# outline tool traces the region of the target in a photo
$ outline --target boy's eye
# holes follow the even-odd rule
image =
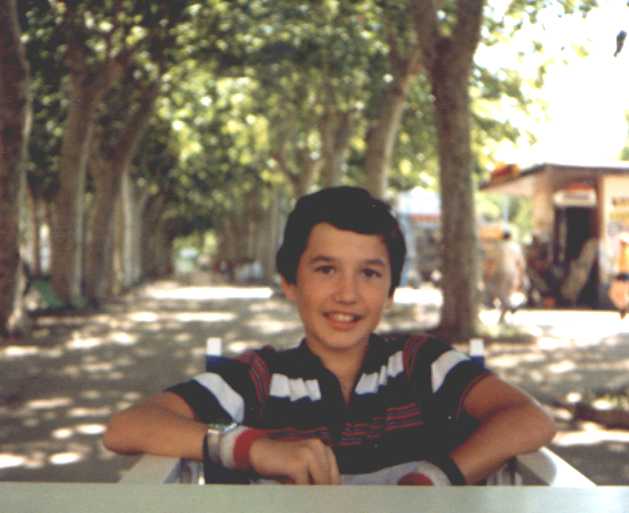
[[[364,276],[367,278],[378,278],[382,277],[382,273],[379,271],[374,269],[368,268],[367,268],[362,271]]]
[[[315,272],[327,275],[328,274],[332,274],[334,271],[334,267],[331,265],[323,265],[315,268]]]

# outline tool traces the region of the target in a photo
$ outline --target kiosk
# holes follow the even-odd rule
[[[561,306],[610,307],[609,287],[622,269],[624,241],[629,237],[629,161],[608,165],[596,165],[545,163],[521,170],[515,165],[502,166],[493,171],[490,179],[479,187],[483,192],[529,197],[532,203],[533,242],[530,248],[529,272],[532,283],[540,289],[542,294]]]

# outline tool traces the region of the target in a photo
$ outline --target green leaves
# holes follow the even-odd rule
[[[166,2],[119,0],[94,1],[24,0],[18,4],[33,75],[34,120],[30,151],[29,180],[44,190],[54,190],[56,163],[68,99],[64,95],[64,84],[68,77],[67,53],[72,36],[86,54],[91,65],[122,54],[132,61],[121,85],[108,96],[98,112],[104,129],[114,131],[129,100],[147,83],[161,78],[161,93],[155,119],[134,162],[136,179],[169,197],[173,213],[196,212],[210,218],[239,207],[244,196],[258,189],[264,197],[271,186],[288,187],[305,172],[305,166],[319,162],[323,157],[326,120],[351,116],[349,140],[342,167],[347,182],[364,183],[365,136],[369,125],[382,109],[382,94],[395,76],[395,56],[402,58],[414,42],[415,36],[409,1],[391,0],[300,0],[174,0]],[[422,77],[411,86],[392,163],[390,186],[402,189],[421,183],[434,183],[436,138],[432,110],[432,90]],[[514,108],[525,108],[523,86],[535,88],[502,61],[497,65],[479,61],[473,72],[471,88],[474,116],[474,141],[478,148],[490,147],[493,140],[518,137],[517,130],[499,115],[504,101]],[[487,1],[482,37],[484,46],[508,46],[514,33],[546,16],[583,15],[596,4],[593,0],[515,0],[505,3]],[[455,0],[446,0],[437,13],[443,35],[449,35],[457,16]],[[531,42],[531,51],[543,51],[542,41]],[[289,176],[280,169],[279,156],[290,170]]]

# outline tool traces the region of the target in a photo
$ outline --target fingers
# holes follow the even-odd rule
[[[309,440],[304,448],[304,458],[307,464],[307,471],[309,483],[299,483],[302,484],[319,484],[324,485],[335,484],[339,484],[340,480],[339,472],[335,456],[332,450],[326,445],[319,440]]]
[[[336,485],[341,484],[341,477],[336,458],[333,452],[330,448],[326,446],[327,451],[326,453],[328,461],[328,465],[330,480],[330,484]]]
[[[293,472],[291,476],[289,476],[288,484],[307,485],[311,484],[309,469],[306,467],[300,467]]]
[[[320,440],[312,439],[295,442],[285,442],[267,439],[261,439],[253,443],[251,450],[251,459],[253,468],[259,475],[276,479],[283,483],[291,483],[300,485],[315,484],[327,485],[332,484],[340,484],[341,480],[336,458],[332,450]]]

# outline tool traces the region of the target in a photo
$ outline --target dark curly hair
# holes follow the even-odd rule
[[[289,215],[285,228],[283,241],[276,255],[276,265],[280,274],[288,283],[295,284],[299,261],[307,245],[311,230],[319,223],[328,223],[342,230],[347,230],[366,235],[381,235],[388,252],[391,269],[391,287],[388,295],[392,295],[399,283],[406,254],[406,245],[399,225],[388,204],[372,196],[364,189],[356,187],[342,186],[327,188],[301,197],[293,210]]]

